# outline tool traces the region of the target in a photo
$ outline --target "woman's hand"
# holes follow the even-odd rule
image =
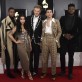
[[[17,40],[16,43],[17,44],[19,44],[24,43],[20,40]]]

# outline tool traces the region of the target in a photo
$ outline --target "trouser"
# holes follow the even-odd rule
[[[13,52],[14,64],[14,70],[17,70],[18,68],[18,62],[19,60],[17,50],[16,44],[13,44]],[[5,50],[5,55],[6,65],[7,71],[10,71],[11,61],[10,63],[10,58],[7,46]]]
[[[39,45],[34,43],[34,39],[32,42],[32,50],[30,56],[30,70],[31,72],[35,72],[38,73],[39,60],[40,50],[40,46]]]
[[[61,41],[60,55],[61,67],[61,72],[65,72],[65,55],[67,51],[68,53],[68,72],[69,74],[73,72],[73,66],[74,58],[73,60],[74,52],[75,45],[74,42],[76,41],[72,40],[68,40],[64,38],[62,38]]]
[[[51,68],[52,72],[52,75],[55,75],[56,73],[56,61],[57,51],[57,47],[55,39],[53,35],[49,34],[45,34],[44,38],[43,36],[42,45],[42,73],[46,73],[47,71],[48,63],[49,53],[51,57],[51,66],[52,70]]]
[[[5,59],[7,72],[10,72],[10,59],[9,54],[7,48],[5,50]]]

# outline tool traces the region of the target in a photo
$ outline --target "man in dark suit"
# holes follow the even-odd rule
[[[33,11],[33,15],[27,17],[27,19],[28,31],[32,40],[32,50],[30,56],[30,70],[34,76],[35,75],[38,73],[39,60],[40,50],[40,42],[42,31],[42,17],[40,16],[41,10],[41,6],[38,5],[34,7]],[[33,62],[34,62],[34,63],[33,64]]]
[[[72,79],[73,74],[72,76],[73,70],[73,64],[74,58],[73,60],[75,47],[77,45],[75,45],[77,41],[77,37],[78,37],[82,28],[82,23],[81,19],[77,16],[75,14],[75,5],[73,4],[69,4],[68,7],[68,14],[66,14],[66,15],[61,17],[60,22],[62,30],[62,35],[60,41],[61,46],[60,50],[60,54],[61,68],[61,74],[62,76],[65,75],[66,71],[65,70],[65,55],[67,51],[68,53],[69,58],[68,56],[69,60],[68,58],[69,61],[68,62],[68,78],[71,79]]]

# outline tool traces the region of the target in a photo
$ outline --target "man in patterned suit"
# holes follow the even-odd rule
[[[56,70],[56,62],[57,50],[57,46],[59,48],[60,47],[59,42],[59,41],[61,34],[61,29],[59,21],[56,19],[52,18],[53,14],[53,13],[52,9],[48,9],[47,8],[46,13],[47,18],[44,20],[42,26],[43,24],[42,28],[43,26],[42,31],[42,73],[41,78],[44,78],[46,75],[47,71],[48,59],[50,53],[51,58],[51,62],[52,72],[52,79],[55,80]]]

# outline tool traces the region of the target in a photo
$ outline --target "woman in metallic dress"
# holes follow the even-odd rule
[[[25,78],[25,74],[27,74],[29,79],[32,80],[33,80],[32,76],[29,69],[29,59],[31,48],[31,43],[30,38],[28,34],[25,20],[25,16],[23,15],[22,14],[19,18],[19,20],[17,22],[17,26],[12,29],[12,31],[10,31],[9,36],[11,40],[17,44],[17,47],[20,60],[22,68],[22,73],[21,71],[22,76],[20,77]],[[13,34],[15,34],[16,38],[13,37]]]

